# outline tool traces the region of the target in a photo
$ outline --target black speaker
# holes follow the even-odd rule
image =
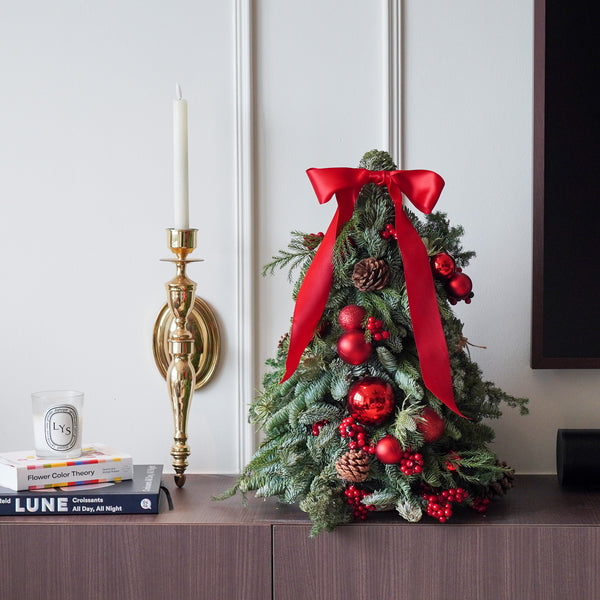
[[[559,429],[557,433],[556,450],[557,472],[559,484],[563,486],[573,486],[593,488],[600,488],[600,429]]]

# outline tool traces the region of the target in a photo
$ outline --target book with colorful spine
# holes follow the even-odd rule
[[[0,453],[0,486],[16,491],[33,490],[56,487],[64,487],[95,483],[101,483],[131,479],[133,475],[133,463],[131,455],[119,451],[100,443],[95,443],[84,447],[81,456],[75,459],[43,458],[36,458],[34,451],[21,451]]]

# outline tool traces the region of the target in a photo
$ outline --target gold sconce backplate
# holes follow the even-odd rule
[[[196,373],[195,389],[197,390],[204,386],[212,377],[217,367],[220,351],[220,334],[216,317],[212,309],[203,299],[196,297],[194,303],[187,320],[187,328],[191,333],[196,343],[196,348],[191,357],[191,361]],[[166,303],[159,313],[155,324],[153,336],[153,347],[155,362],[161,374],[165,379],[171,358],[168,341],[169,333],[175,329],[175,321],[169,307]]]

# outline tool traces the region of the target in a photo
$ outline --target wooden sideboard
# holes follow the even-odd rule
[[[217,503],[210,498],[231,486],[233,477],[215,475],[190,475],[183,489],[174,488],[171,476],[163,476],[172,494],[175,510],[169,511],[165,504],[158,515],[40,516],[0,517],[0,600],[269,600],[397,600],[597,600],[600,596],[600,493],[560,489],[554,476],[519,476],[514,490],[491,505],[487,515],[458,510],[449,523],[442,525],[428,519],[412,525],[391,514],[371,514],[367,522],[349,525],[311,539],[309,519],[296,507],[251,497],[245,506],[239,496]]]

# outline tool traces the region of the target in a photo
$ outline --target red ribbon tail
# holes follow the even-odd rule
[[[436,397],[455,413],[463,417],[455,403],[448,350],[439,312],[436,294],[427,251],[420,237],[404,212],[401,201],[394,198],[396,209],[396,228],[398,241],[403,261],[409,308],[424,384]]]
[[[338,208],[306,274],[297,296],[292,323],[285,373],[280,383],[286,381],[296,370],[300,362],[303,352],[311,340],[315,332],[326,305],[330,290],[333,276],[332,254],[337,234],[339,212]]]

